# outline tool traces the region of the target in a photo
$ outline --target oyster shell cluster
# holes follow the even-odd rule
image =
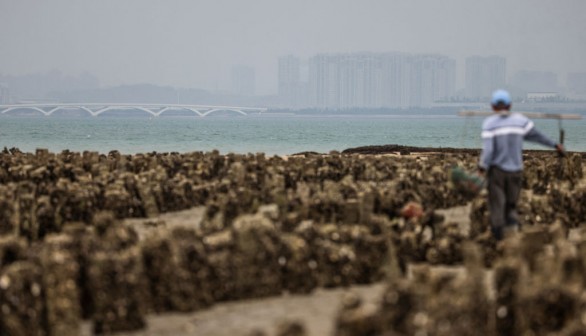
[[[432,268],[429,264],[413,265],[410,277],[394,271],[386,280],[387,286],[377,303],[363,303],[359,297],[351,296],[344,301],[337,316],[335,336],[381,335],[576,335],[583,335],[586,328],[586,291],[586,236],[583,231],[572,240],[567,240],[562,227],[555,224],[553,228],[535,228],[506,239],[500,248],[501,254],[490,269],[485,269],[481,246],[469,240],[462,244],[464,258],[463,265],[453,268]]]
[[[455,312],[466,310],[474,303],[494,310],[484,291],[467,291],[450,276],[438,280],[421,270],[415,278],[406,277],[413,265],[466,265],[466,287],[478,286],[485,265],[495,269],[495,281],[499,280],[499,265],[511,261],[524,263],[536,269],[540,250],[551,260],[575,256],[566,268],[574,270],[585,259],[578,244],[567,243],[566,236],[585,222],[586,205],[581,156],[576,154],[561,161],[541,154],[527,160],[525,194],[520,205],[528,236],[541,237],[542,245],[529,244],[516,255],[487,237],[487,222],[482,196],[473,201],[469,234],[435,210],[468,204],[469,199],[449,184],[448,171],[453,164],[472,170],[478,158],[472,153],[448,153],[402,156],[384,156],[331,153],[327,155],[310,154],[287,157],[209,153],[156,153],[124,155],[114,151],[106,155],[93,152],[23,153],[13,148],[0,153],[0,335],[78,335],[81,319],[92,319],[95,333],[106,333],[144,328],[146,314],[175,311],[186,312],[207,308],[216,302],[277,295],[284,292],[307,293],[318,287],[336,287],[390,280],[388,297],[398,299],[365,313],[358,302],[347,303],[338,321],[345,333],[361,322],[381,332],[395,328],[410,334],[414,324],[436,323],[436,315],[450,322]],[[178,226],[159,220],[130,224],[130,218],[156,219],[158,215],[202,206],[203,217]],[[520,296],[512,289],[513,298],[501,304],[511,311],[521,299],[548,306],[565,295],[536,292]],[[439,300],[453,294],[462,299],[441,316]],[[566,320],[576,322],[581,302],[571,301],[577,306]],[[504,281],[520,281],[520,276],[504,272]],[[466,262],[472,256],[483,263]],[[563,254],[556,246],[566,246]],[[411,307],[401,308],[406,301]]]

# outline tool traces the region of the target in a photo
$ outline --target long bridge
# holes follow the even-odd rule
[[[131,104],[125,103],[121,104],[113,103],[46,103],[42,104],[26,104],[0,105],[0,116],[9,112],[18,110],[19,111],[26,110],[39,112],[48,117],[58,111],[65,110],[83,110],[95,117],[106,112],[114,110],[134,110],[143,111],[157,117],[168,111],[189,111],[199,116],[204,117],[213,113],[223,111],[235,112],[242,115],[247,115],[251,113],[262,113],[267,111],[267,108],[251,107],[218,106],[204,105],[161,104]]]

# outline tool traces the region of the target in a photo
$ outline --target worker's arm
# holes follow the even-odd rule
[[[555,142],[536,129],[535,127],[531,127],[531,128],[525,136],[524,139],[534,142],[542,144],[546,146],[555,148],[557,152],[558,152],[560,156],[565,156],[565,149],[563,145]]]
[[[534,127],[534,126],[529,129],[529,131],[525,134],[524,139],[529,141],[539,143],[545,146],[558,149],[557,148],[557,143],[539,131]]]

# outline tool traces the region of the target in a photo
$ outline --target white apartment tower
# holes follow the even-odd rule
[[[278,93],[282,106],[289,108],[297,108],[299,105],[301,85],[300,77],[301,75],[301,66],[300,59],[297,57],[292,55],[288,55],[279,58],[278,71]]]
[[[454,94],[455,88],[455,60],[439,55],[415,55],[400,53],[346,53],[344,54],[319,54],[309,59],[309,79],[310,101],[312,106],[327,109],[374,108],[395,108],[426,107],[439,100],[446,99]]]

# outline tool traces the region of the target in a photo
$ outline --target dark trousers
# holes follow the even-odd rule
[[[510,227],[511,228],[518,226],[518,216],[516,211],[516,207],[522,185],[522,172],[508,172],[494,166],[489,169],[487,178],[488,186],[488,203],[492,232],[495,238],[499,240],[503,238],[503,230]]]

